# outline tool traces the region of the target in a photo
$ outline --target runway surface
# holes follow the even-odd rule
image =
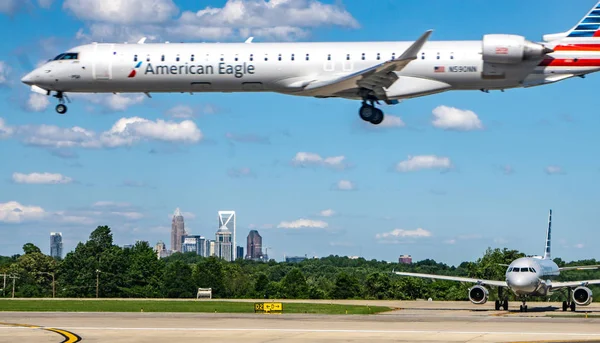
[[[573,314],[555,310],[554,304],[529,304],[533,312],[525,313],[488,310],[489,307],[473,306],[469,303],[458,303],[396,302],[398,310],[377,315],[366,316],[350,315],[270,314],[122,313],[58,313],[0,312],[0,342],[158,342],[162,341],[183,342],[340,342],[507,342],[600,342],[600,318],[586,317],[584,312]],[[600,306],[594,305],[586,309],[590,316],[600,314]],[[370,304],[384,305],[384,302],[370,302]]]

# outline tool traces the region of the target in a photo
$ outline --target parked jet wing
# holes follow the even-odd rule
[[[589,280],[585,281],[578,281],[556,282],[551,282],[551,286],[552,290],[556,290],[564,288],[574,288],[582,286],[586,287],[592,285],[600,285],[600,280]]]
[[[415,273],[399,272],[394,272],[395,274],[403,276],[407,276],[423,278],[453,281],[460,282],[473,283],[481,285],[485,285],[502,287],[506,287],[508,286],[505,281],[485,280],[472,278],[460,277],[449,276],[428,274]]]

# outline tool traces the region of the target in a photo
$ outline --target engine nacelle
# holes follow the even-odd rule
[[[580,286],[573,291],[573,300],[577,305],[582,306],[586,306],[592,303],[593,299],[592,295],[593,295],[592,291],[588,288],[586,287]]]
[[[469,299],[472,303],[477,304],[479,305],[484,304],[488,301],[489,296],[489,292],[485,287],[478,285],[469,289]]]
[[[554,50],[547,48],[543,45],[526,40],[523,36],[499,34],[484,35],[483,42],[483,60],[490,63],[509,64],[517,64],[528,60],[541,59],[547,54]]]

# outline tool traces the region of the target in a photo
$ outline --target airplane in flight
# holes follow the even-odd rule
[[[378,126],[384,119],[384,112],[375,106],[381,102],[392,105],[406,99],[425,96],[452,90],[480,90],[484,92],[545,85],[575,77],[581,77],[600,70],[600,1],[578,24],[567,32],[543,36],[543,42],[532,42],[519,35],[490,34],[477,41],[429,41],[432,31],[427,31],[415,42],[352,42],[252,43],[252,36],[244,43],[145,43],[145,37],[136,44],[95,43],[76,47],[60,54],[21,79],[35,92],[58,98],[57,113],[64,114],[67,110],[65,102],[68,93],[144,93],[151,98],[151,93],[252,92],[275,92],[291,95],[324,98],[343,98],[363,101],[358,114],[362,119]]]
[[[600,284],[600,280],[556,282],[550,280],[559,276],[561,271],[572,270],[581,270],[600,269],[600,265],[595,265],[568,267],[559,267],[551,258],[551,234],[552,210],[550,210],[545,246],[545,252],[543,256],[525,257],[514,260],[507,268],[504,281],[427,274],[392,271],[398,275],[403,276],[452,281],[477,284],[468,290],[468,298],[472,303],[480,305],[485,304],[489,297],[489,292],[484,286],[498,287],[498,298],[495,302],[495,310],[508,310],[508,299],[502,291],[507,288],[523,301],[520,307],[520,312],[527,312],[528,308],[526,304],[527,299],[531,297],[549,297],[553,292],[566,289],[568,293],[567,300],[562,303],[562,311],[575,311],[577,306],[587,306],[592,303],[593,293],[587,286]]]

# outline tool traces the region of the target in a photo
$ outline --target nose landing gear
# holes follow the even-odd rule
[[[56,97],[58,99],[59,103],[55,108],[57,113],[62,115],[63,113],[64,115],[67,111],[67,107],[65,104],[65,98],[70,104],[70,101],[66,94],[65,94],[62,92],[58,92],[53,96]]]

